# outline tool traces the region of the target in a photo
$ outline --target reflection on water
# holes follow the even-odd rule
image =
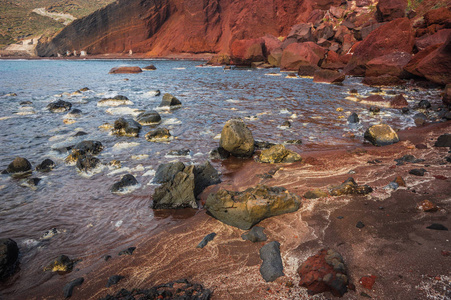
[[[232,117],[242,117],[254,134],[254,139],[278,143],[301,138],[304,144],[287,146],[296,151],[339,148],[361,144],[364,128],[383,120],[398,129],[413,124],[412,118],[400,114],[397,110],[385,109],[383,114],[376,116],[368,114],[368,107],[345,99],[349,90],[355,88],[363,95],[368,95],[372,89],[359,84],[357,79],[347,79],[342,86],[312,83],[312,79],[288,79],[283,76],[265,76],[275,70],[239,70],[225,71],[220,68],[196,67],[199,62],[183,61],[152,61],[159,70],[137,74],[108,75],[109,69],[122,65],[146,66],[150,61],[0,61],[0,168],[4,169],[17,156],[25,157],[35,166],[48,157],[56,162],[56,168],[49,173],[34,172],[32,176],[41,178],[36,190],[21,185],[24,179],[14,178],[4,175],[0,176],[0,237],[10,237],[17,241],[21,249],[20,270],[0,294],[11,295],[17,291],[30,291],[43,282],[59,279],[49,275],[42,276],[42,269],[50,260],[61,254],[82,259],[86,265],[97,261],[104,255],[133,244],[141,238],[194,215],[196,210],[188,210],[174,214],[163,211],[154,213],[149,207],[150,197],[155,186],[152,182],[154,171],[160,163],[177,160],[187,163],[201,163],[208,159],[208,152],[218,146],[218,137],[225,122]],[[181,100],[182,108],[173,111],[159,110],[163,120],[161,125],[169,129],[174,138],[170,143],[150,143],[143,137],[151,128],[144,125],[139,138],[112,136],[102,125],[113,122],[121,116],[131,118],[142,111],[156,109],[164,93],[171,93]],[[89,177],[79,175],[75,167],[65,165],[66,149],[81,140],[99,140],[106,148],[97,156],[105,166],[102,172]],[[126,173],[132,173],[142,186],[129,195],[113,195],[108,189]],[[48,104],[60,99],[72,102],[72,109],[79,109],[82,113],[76,116],[65,113],[51,113],[45,108]],[[116,107],[96,106],[99,99],[124,94],[134,105]],[[408,99],[436,99],[436,94],[429,95],[422,92],[403,91]],[[357,112],[362,123],[350,126],[346,120],[350,112]],[[190,149],[190,155],[179,157],[168,155],[169,150]],[[119,160],[122,168],[117,170],[106,166],[111,160]],[[43,233],[56,227],[57,232],[52,238],[42,239]],[[72,93],[86,86],[90,91]],[[9,93],[17,93],[16,97],[2,96]],[[280,125],[289,120],[291,127]],[[157,89],[161,91],[161,96],[154,96]],[[221,164],[215,161],[214,166],[221,169]],[[350,139],[350,132],[357,137]]]

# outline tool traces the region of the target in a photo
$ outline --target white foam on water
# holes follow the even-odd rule
[[[263,75],[267,76],[282,76],[282,74],[278,73],[267,73]]]
[[[232,99],[227,99],[226,102],[233,103],[237,103],[242,102],[240,100]]]
[[[296,113],[293,113],[290,117],[291,119],[295,119],[299,117],[298,116]]]
[[[25,239],[19,242],[19,244],[24,248],[33,248],[39,245],[41,242],[37,240],[33,239]]]
[[[4,117],[0,117],[0,121],[7,120],[15,117],[13,116],[6,116]]]
[[[123,188],[122,191],[114,192],[113,193],[113,194],[122,195],[128,194],[140,188],[141,186],[141,184],[136,184],[138,185],[135,185]]]
[[[173,68],[173,70],[184,70],[187,68],[183,67],[179,67],[177,68]]]
[[[145,171],[145,169],[143,165],[141,164],[138,165],[134,168],[130,169],[130,171],[135,172],[141,172]]]
[[[213,139],[219,140],[221,138],[221,134],[220,133],[216,135],[215,135]]]
[[[290,114],[290,112],[286,109],[281,109],[279,112],[279,114]]]
[[[155,176],[156,172],[156,170],[151,169],[149,170],[142,175],[143,176]]]
[[[128,100],[124,100],[108,99],[104,99],[106,100],[101,100],[97,102],[97,106],[100,107],[108,106],[115,107],[124,105],[134,105],[134,103],[132,101]]]
[[[149,155],[145,154],[141,154],[137,155],[132,155],[131,158],[133,160],[141,160],[149,158]]]
[[[177,109],[182,107],[182,105],[176,105],[172,106],[160,106],[154,109],[154,110],[159,111],[170,111],[174,109]]]
[[[114,170],[106,175],[111,176],[118,174],[126,172],[129,172],[130,170],[130,168],[128,167],[122,167]]]
[[[116,222],[114,226],[117,228],[118,228],[123,224],[123,220],[120,220]]]
[[[140,143],[134,142],[118,142],[112,147],[115,149],[126,149],[135,147],[140,145]]]
[[[107,113],[111,115],[131,115],[135,116],[139,115],[142,111],[143,110],[127,107],[118,107],[114,108],[110,108],[106,110],[106,114]]]
[[[150,96],[156,96],[158,93],[159,92],[155,90],[153,91],[149,91],[144,93],[145,95]]]
[[[98,166],[91,170],[87,172],[82,171],[78,170],[79,175],[85,178],[89,178],[96,174],[100,173],[104,170],[106,166],[102,164],[99,164]]]
[[[248,116],[244,118],[247,120],[251,121],[255,121],[259,118],[256,116]]]
[[[193,155],[194,156],[203,156],[204,154],[200,152],[198,152]]]
[[[182,124],[182,121],[181,121],[176,118],[171,118],[169,119],[165,119],[162,123],[162,125],[173,125]]]
[[[323,119],[323,117],[321,116],[313,116],[309,118],[316,119]]]

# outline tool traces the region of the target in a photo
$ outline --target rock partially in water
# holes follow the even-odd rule
[[[423,109],[427,109],[431,108],[431,103],[427,100],[421,100],[418,104],[418,108]]]
[[[209,152],[209,158],[213,160],[216,159],[226,159],[230,156],[230,152],[226,151],[225,149],[221,147],[218,147]]]
[[[408,103],[404,96],[401,94],[398,95],[394,97],[390,100],[390,107],[393,108],[406,108],[408,105]]]
[[[16,242],[9,238],[2,238],[0,241],[0,282],[4,280],[10,276],[14,273],[18,258],[19,253],[19,249]]]
[[[207,186],[219,183],[220,181],[218,172],[213,168],[209,162],[207,162],[203,165],[196,165],[186,166],[181,170],[181,164],[176,164],[161,168],[161,172],[157,172],[159,181],[168,180],[154,190],[152,209],[181,208],[185,208],[189,207],[194,208],[198,207],[196,200],[196,198]],[[167,170],[167,173],[163,173],[163,169]]]
[[[185,279],[175,281],[144,289],[137,289],[135,288],[130,291],[122,289],[114,295],[109,295],[99,300],[121,300],[144,299],[164,299],[168,300],[172,299],[209,300],[214,292],[204,288],[201,284],[191,283]]]
[[[315,72],[313,82],[334,83],[340,83],[344,81],[345,79],[345,74],[334,70],[320,69]]]
[[[388,125],[386,124],[380,124],[378,125],[374,125],[370,127],[366,130],[364,134],[364,138],[369,141],[374,145],[377,146],[381,146],[390,145],[399,142],[399,138],[395,131]]]
[[[232,119],[228,120],[222,130],[221,135],[220,142],[219,146],[229,152],[236,157],[248,158],[252,156],[255,148],[254,143],[254,139],[251,132],[244,123],[242,119]]]
[[[440,136],[439,136],[437,140],[434,145],[436,147],[451,147],[451,134],[444,134]]]
[[[121,136],[138,137],[140,131],[142,127],[139,123],[131,119],[128,119],[120,118],[114,122],[114,127],[112,131],[113,134]]]
[[[316,190],[311,190],[306,192],[303,196],[304,198],[309,199],[314,199],[328,197],[329,195],[328,193],[318,189],[314,189]]]
[[[157,129],[149,131],[145,136],[146,140],[150,142],[166,142],[170,141],[171,135],[170,131],[168,129],[164,128],[157,128]]]
[[[266,235],[263,231],[264,229],[263,227],[255,226],[251,228],[251,230],[241,235],[242,239],[244,240],[248,240],[254,243],[257,242],[262,242],[267,240],[267,236]]]
[[[113,185],[110,190],[111,190],[112,193],[122,193],[126,192],[127,188],[138,185],[139,184],[135,177],[134,176],[130,174],[125,174],[121,179],[121,180],[113,184]]]
[[[296,211],[301,207],[301,198],[295,194],[289,193],[284,187],[270,187],[263,185],[259,185],[254,188],[250,188],[242,192],[237,192],[220,189],[217,193],[213,193],[208,196],[205,206],[208,212],[223,223],[240,228],[240,229],[247,230],[264,219],[274,216]]]
[[[77,286],[81,286],[84,281],[84,278],[82,277],[75,279],[70,282],[63,287],[63,290],[64,298],[69,298],[71,297],[73,293],[73,289]]]
[[[254,141],[254,148],[260,150],[267,149],[272,148],[270,147],[277,145],[275,144],[270,142],[264,141]]]
[[[133,105],[133,102],[131,101],[126,97],[122,95],[116,95],[116,96],[108,98],[103,98],[97,102],[97,106],[110,106],[114,107],[124,105]]]
[[[268,149],[262,151],[258,158],[258,161],[264,163],[292,163],[297,161],[301,161],[302,159],[300,155],[294,152],[287,149],[286,149],[284,145],[278,144],[279,145],[275,145]]]
[[[168,93],[165,93],[163,96],[162,101],[159,106],[160,107],[168,107],[172,108],[180,106],[182,104],[179,99],[178,99],[174,96]]]
[[[346,180],[340,185],[331,189],[330,191],[330,195],[332,196],[351,195],[364,195],[372,192],[372,188],[370,186],[366,185],[357,185],[357,184],[352,177],[350,177]]]
[[[2,173],[7,174],[14,174],[27,173],[32,171],[32,166],[30,162],[26,159],[21,157],[16,157],[8,166]]]
[[[204,237],[200,243],[198,244],[196,248],[201,248],[201,249],[205,247],[209,242],[213,240],[216,235],[216,233],[212,232],[214,233],[211,233]]]
[[[152,71],[158,69],[152,64],[151,64],[143,68],[142,69],[142,70],[147,71]]]
[[[321,249],[318,254],[310,257],[299,267],[297,271],[301,279],[299,285],[308,289],[309,293],[316,294],[330,291],[335,297],[342,297],[347,291],[348,280],[346,268],[344,264],[342,256],[334,250],[330,249]]]
[[[119,275],[114,275],[110,277],[109,278],[106,286],[107,288],[117,284],[120,280],[124,279],[126,277]]]
[[[357,114],[358,113],[353,112],[348,118],[348,120],[347,118],[348,123],[359,123],[359,118]]]
[[[51,171],[55,166],[55,162],[50,159],[46,159],[37,166],[36,167],[36,171],[43,172],[47,172]]]
[[[63,255],[59,256],[50,263],[44,269],[44,271],[48,271],[65,273],[68,272],[72,271],[74,265],[76,261],[71,259],[67,256],[66,255]]]
[[[161,123],[161,117],[159,113],[155,111],[147,111],[140,114],[136,117],[137,122],[142,125],[144,126],[147,125],[155,125]]]
[[[91,154],[96,155],[100,153],[104,148],[104,147],[100,141],[89,140],[85,140],[76,144],[72,149],[73,150],[77,150],[82,154]]]
[[[123,67],[116,67],[112,68],[109,72],[109,74],[128,74],[141,73],[142,71],[142,69],[140,67],[136,66],[125,66]]]
[[[36,190],[38,185],[41,180],[40,178],[28,178],[21,182],[21,186],[28,187],[32,189],[32,190]]]
[[[132,255],[136,248],[137,247],[130,247],[126,249],[119,252],[118,254],[119,256],[128,255]]]
[[[283,270],[283,265],[280,252],[280,243],[276,241],[273,241],[263,246],[260,250],[260,257],[263,261],[260,268],[260,272],[263,278],[267,282],[271,282],[284,275]]]
[[[191,151],[188,149],[181,149],[179,150],[170,150],[167,155],[170,156],[189,156]]]
[[[76,167],[81,171],[86,173],[91,171],[97,167],[100,163],[100,160],[97,158],[89,154],[85,155],[82,155],[78,157],[76,163]]]
[[[163,183],[168,182],[174,179],[175,175],[185,169],[185,165],[181,162],[174,162],[170,163],[167,163],[159,165],[156,172],[155,176],[153,180],[154,183]]]
[[[64,101],[62,100],[58,100],[58,101],[48,104],[47,107],[50,111],[56,113],[61,112],[65,112],[70,110],[72,106],[73,105],[69,102]]]

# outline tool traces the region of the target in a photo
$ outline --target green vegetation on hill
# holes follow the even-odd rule
[[[0,50],[11,44],[16,43],[23,39],[28,37],[45,36],[51,36],[60,30],[64,27],[62,21],[56,21],[49,17],[42,16],[31,11],[36,8],[41,8],[45,7],[49,12],[63,13],[67,13],[79,18],[83,17],[115,1],[113,0],[0,0]]]

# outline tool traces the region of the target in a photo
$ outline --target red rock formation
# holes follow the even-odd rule
[[[405,17],[405,13],[407,6],[407,0],[380,0],[376,6],[377,9],[376,14],[376,19],[380,22],[384,22],[391,21],[397,18],[401,18]]]
[[[232,43],[231,48],[231,57],[234,64],[243,65],[248,65],[254,62],[264,61],[266,57],[266,50],[265,43],[264,39],[260,38],[261,39],[240,40],[236,40]]]
[[[415,45],[418,50],[421,51],[425,49],[430,46],[445,43],[448,37],[451,36],[451,29],[444,29],[438,31],[434,34],[428,36],[424,36],[416,40]]]
[[[353,56],[345,69],[345,73],[352,75],[364,75],[366,70],[366,63],[375,58],[395,52],[402,52],[411,53],[414,45],[414,34],[411,22],[406,18],[400,18],[385,24],[370,33],[367,38],[360,43],[356,48]]]
[[[314,73],[314,77],[313,80],[314,82],[333,83],[340,83],[344,81],[345,80],[345,76],[344,74],[337,71],[331,70],[327,70],[323,69],[325,70],[319,70]]]
[[[412,56],[410,53],[400,52],[395,52],[386,55],[375,58],[369,61],[366,65],[366,76],[376,77],[383,75],[390,75],[402,78],[405,72],[404,68],[409,62]]]
[[[307,42],[303,43],[298,43],[290,44],[283,52],[281,62],[281,69],[285,70],[298,71],[301,65],[311,65],[318,66],[320,60],[324,58],[326,51],[325,49],[312,42]]]
[[[424,18],[426,27],[427,26],[429,26],[433,24],[443,24],[451,19],[451,10],[450,8],[442,7],[443,8],[434,9],[429,11],[425,13]]]

